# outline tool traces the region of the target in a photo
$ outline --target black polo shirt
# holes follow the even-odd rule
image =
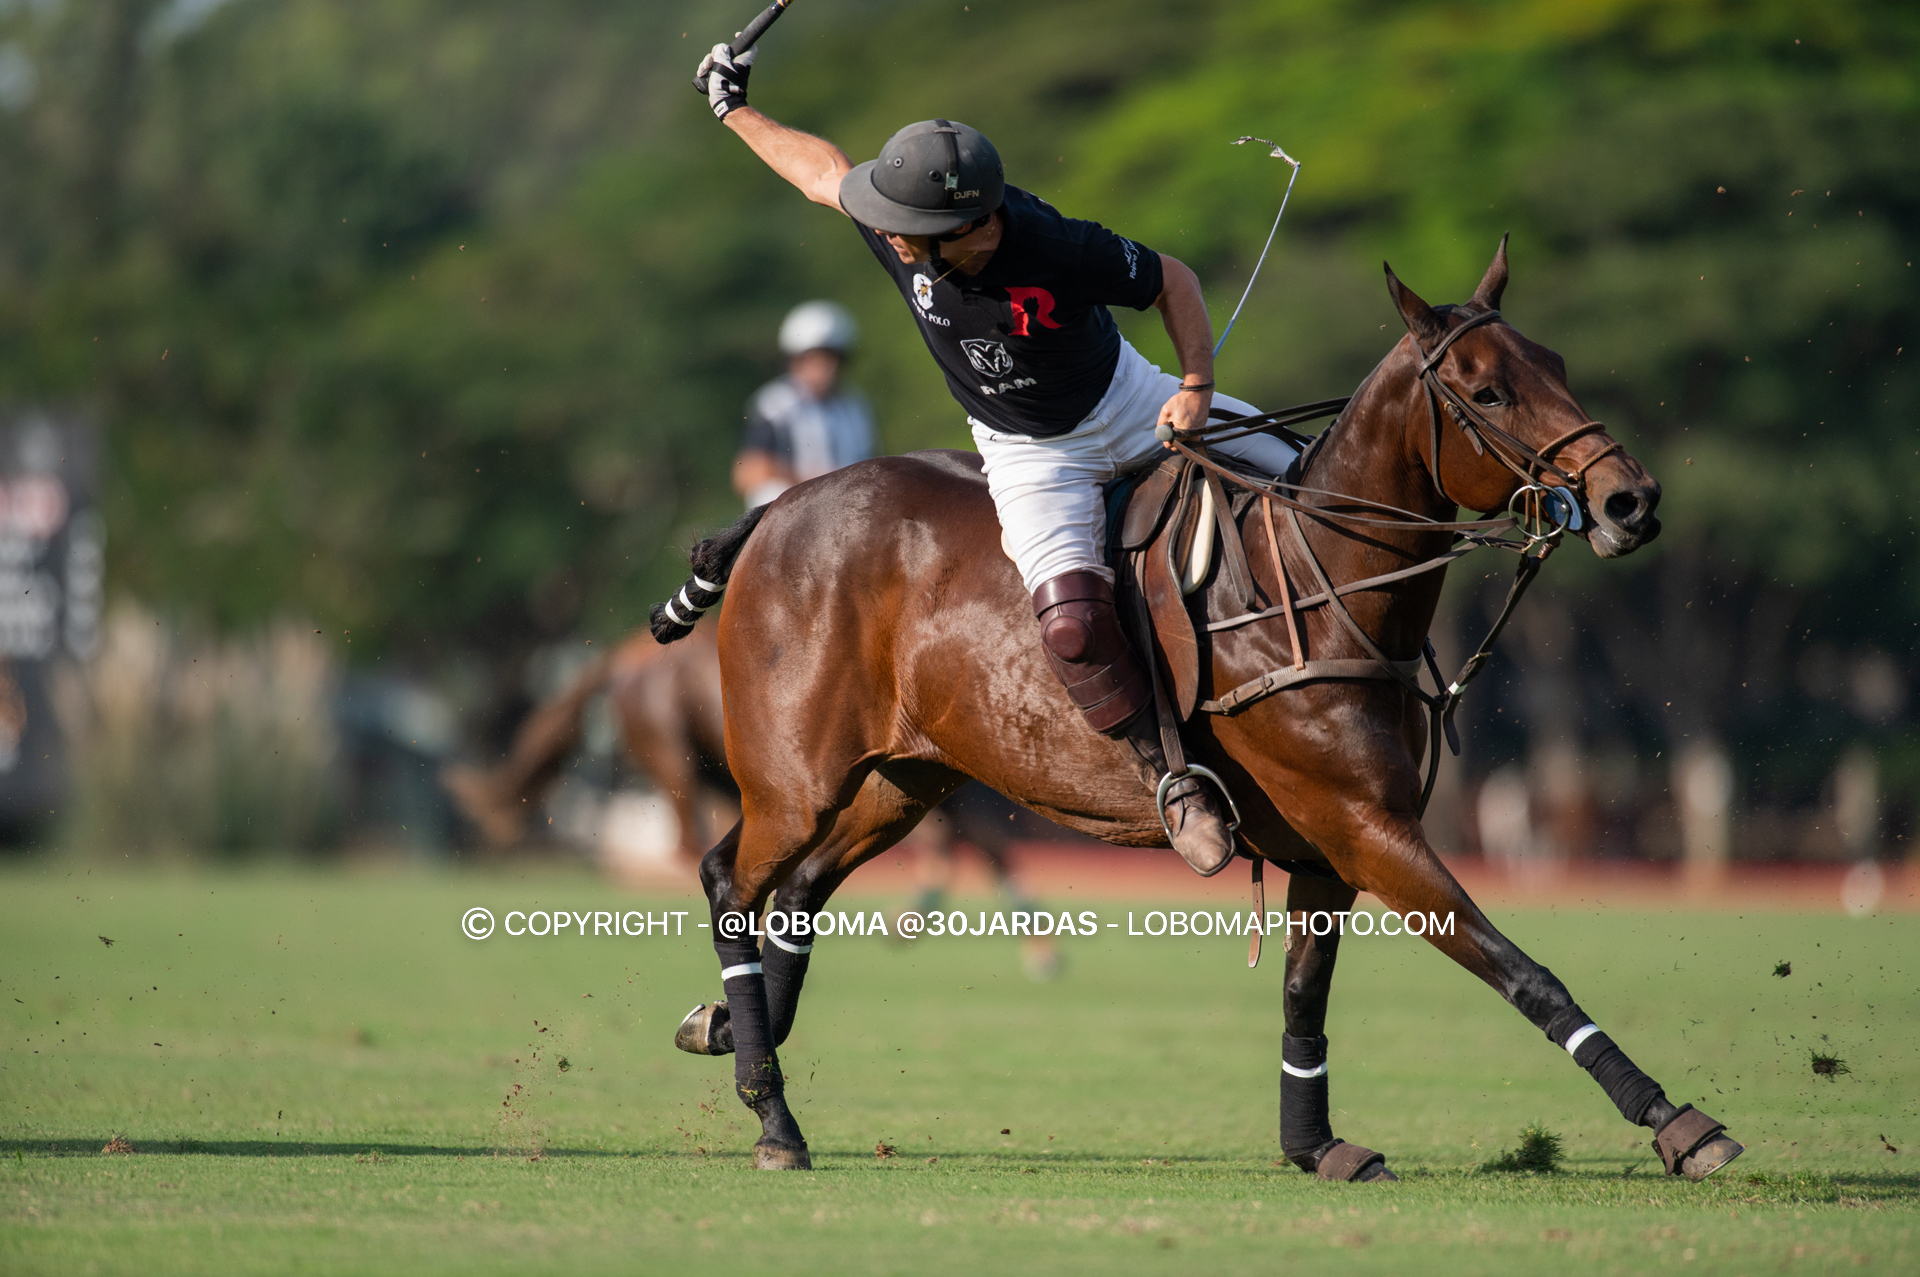
[[[1077,426],[1108,392],[1123,341],[1107,307],[1118,304],[1144,311],[1163,291],[1162,268],[1158,254],[1093,222],[1067,218],[1037,196],[1008,185],[1002,210],[1006,222],[999,246],[981,273],[969,276],[944,259],[936,266],[903,263],[881,234],[856,222],[864,239],[909,303],[927,346],[944,373],[952,395],[972,417],[999,431],[1042,437],[1063,434]],[[964,259],[952,245],[942,245],[943,256]]]

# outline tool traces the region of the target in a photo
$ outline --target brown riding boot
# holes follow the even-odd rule
[[[1216,875],[1230,863],[1236,854],[1235,839],[1215,788],[1191,773],[1174,781],[1167,790],[1163,816],[1174,846],[1195,872],[1206,878]],[[1169,768],[1156,724],[1150,714],[1141,714],[1129,725],[1125,738],[1156,778],[1166,776]]]
[[[1032,594],[1043,643],[1057,676],[1091,728],[1111,737],[1127,739],[1158,781],[1170,770],[1151,713],[1152,689],[1129,647],[1119,621],[1110,582],[1093,571],[1075,571],[1050,579]],[[1217,795],[1197,777],[1187,774],[1171,784],[1163,813],[1176,850],[1204,877],[1217,873],[1234,857],[1234,840]]]

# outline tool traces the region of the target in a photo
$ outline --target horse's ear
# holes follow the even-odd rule
[[[1509,276],[1507,253],[1508,234],[1503,234],[1495,255],[1470,303],[1478,311],[1498,310]]]
[[[1383,263],[1390,293],[1406,325],[1423,346],[1430,347],[1441,339],[1447,328],[1446,322],[1427,303],[1398,280],[1388,263]]]

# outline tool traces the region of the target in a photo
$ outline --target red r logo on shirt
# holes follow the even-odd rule
[[[1043,328],[1057,329],[1062,326],[1051,317],[1056,301],[1048,290],[1036,287],[1008,287],[1007,292],[1013,309],[1014,325],[1010,335],[1021,336],[1031,335],[1029,329],[1029,318],[1035,318]],[[1030,313],[1026,305],[1029,300],[1035,301],[1035,309]]]

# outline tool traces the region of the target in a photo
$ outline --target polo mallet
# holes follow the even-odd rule
[[[750,22],[745,29],[735,35],[729,46],[735,57],[745,54],[787,9],[793,0],[776,0]],[[705,97],[709,91],[707,76],[696,76],[693,81],[696,91]]]
[[[1292,166],[1292,171],[1277,215],[1262,252],[1239,302],[1214,348],[1216,357],[1237,321],[1271,248],[1301,166],[1299,161],[1287,154],[1283,148],[1267,139],[1243,136],[1234,141],[1232,145],[1243,145],[1249,142],[1258,142],[1270,148],[1270,157],[1282,160]]]

